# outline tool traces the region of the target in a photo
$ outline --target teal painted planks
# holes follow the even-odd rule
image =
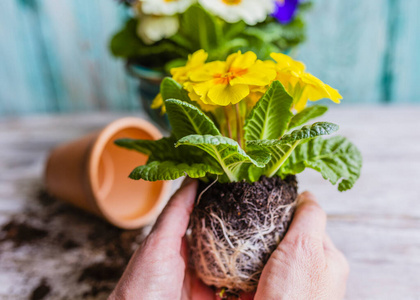
[[[120,12],[116,4],[112,1],[84,1],[80,0],[74,1],[67,0],[58,2],[54,0],[43,0],[41,5],[43,16],[41,25],[47,44],[51,46],[47,53],[50,58],[61,111],[67,111],[99,109],[122,107],[128,108],[132,104],[128,91],[133,94],[133,88],[122,67],[122,63],[112,59],[107,47],[110,36],[120,25]]]
[[[308,18],[308,39],[301,49],[298,57],[306,63],[309,71],[340,91],[344,99],[343,103],[349,102],[354,103],[377,103],[382,101],[382,76],[384,55],[386,51],[387,9],[387,0],[354,0],[350,1],[334,0],[317,0],[314,5],[313,9]]]
[[[420,0],[401,0],[396,3],[398,11],[394,11],[396,21],[395,32],[394,45],[392,50],[393,58],[391,62],[391,67],[393,71],[391,98],[392,102],[407,103],[420,103]]]
[[[0,113],[9,114],[35,112],[41,112],[51,110],[54,106],[53,100],[55,95],[51,92],[49,81],[48,69],[45,65],[46,63],[44,53],[42,38],[39,31],[39,22],[36,4],[27,3],[23,1],[3,0],[0,4]]]

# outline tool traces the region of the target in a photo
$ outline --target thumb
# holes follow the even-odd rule
[[[180,243],[187,229],[190,215],[191,214],[196,196],[197,184],[197,180],[187,177],[178,190],[171,198],[157,220],[152,230],[153,233],[158,236],[164,238],[170,237],[171,238],[179,239]]]

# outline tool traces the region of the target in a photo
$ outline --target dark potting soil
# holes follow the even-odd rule
[[[32,292],[31,297],[30,295],[30,300],[41,300],[43,299],[50,293],[51,289],[51,288],[45,278],[43,278],[40,283]]]
[[[32,243],[44,238],[48,235],[48,231],[45,230],[26,223],[20,223],[15,220],[11,220],[11,221],[3,226],[1,230],[2,232],[6,233],[4,238],[0,241],[7,241],[5,240],[12,241],[16,248],[24,244]]]
[[[244,229],[248,227],[248,219],[245,217],[250,213],[254,215],[255,207],[248,205],[250,204],[256,204],[254,205],[263,211],[258,215],[261,221],[265,218],[264,208],[269,208],[267,204],[270,195],[275,188],[281,188],[281,196],[278,200],[277,205],[286,205],[295,201],[297,196],[297,182],[295,176],[288,176],[283,180],[278,177],[268,178],[264,176],[258,181],[253,183],[243,182],[220,184],[222,183],[216,183],[204,193],[195,209],[206,211],[211,210],[211,207],[217,206],[219,210],[229,215],[230,224],[236,229]],[[198,196],[208,185],[200,181]],[[253,199],[249,203],[244,199]]]
[[[24,276],[31,279],[38,278],[38,283],[29,295],[30,299],[68,299],[73,296],[78,299],[96,297],[100,295],[99,300],[107,296],[114,288],[134,252],[138,247],[145,236],[144,229],[134,230],[123,230],[115,227],[103,220],[57,200],[43,190],[36,192],[36,201],[32,200],[23,212],[13,216],[10,221],[0,227],[0,248],[9,249],[11,245],[13,250],[6,251],[15,251],[22,247],[34,253],[33,262],[30,267],[25,267]],[[45,254],[38,257],[38,253],[51,253],[55,260],[60,260],[61,256],[70,256],[77,257],[77,263],[71,266],[72,271],[76,276],[73,282],[65,283],[70,279],[60,271],[56,276],[54,271],[39,267]],[[62,289],[62,283],[68,286],[74,286],[74,293],[63,298],[55,297],[54,291]],[[76,289],[83,286],[83,291]]]

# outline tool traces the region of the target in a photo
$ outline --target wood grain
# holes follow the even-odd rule
[[[316,194],[321,204],[328,214],[328,231],[338,248],[342,250],[350,261],[351,269],[346,299],[364,299],[368,300],[399,299],[409,300],[420,299],[420,186],[417,181],[420,176],[420,154],[419,108],[409,107],[404,108],[374,107],[364,109],[335,107],[323,119],[340,123],[340,134],[347,136],[360,148],[364,158],[362,177],[351,191],[340,193],[316,172],[307,171],[298,177],[301,191],[309,190]],[[50,116],[0,120],[0,224],[6,223],[13,215],[20,214],[34,200],[33,186],[41,183],[44,164],[48,151],[55,145],[97,129],[123,115],[117,114],[76,115]],[[84,287],[77,280],[81,263],[98,258],[99,254],[82,249],[79,262],[76,254],[53,252],[48,245],[41,244],[33,248],[28,247],[17,250],[11,249],[0,254],[0,299],[27,299],[27,295],[43,276],[56,284],[51,297],[55,299],[79,299],[73,291],[82,291]],[[68,231],[76,228],[81,236],[93,229],[87,225],[71,225],[64,219],[57,218],[56,223],[57,228],[66,227]],[[95,299],[105,299],[106,295],[98,295]]]

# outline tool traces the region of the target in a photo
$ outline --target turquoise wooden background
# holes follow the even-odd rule
[[[111,35],[119,28],[127,14],[126,10],[114,0],[0,0],[0,115],[12,115],[32,113],[101,110],[139,110],[137,95],[137,82],[125,74],[122,61],[115,60],[108,52],[107,44]],[[409,103],[419,102],[420,88],[420,0],[316,0],[313,10],[308,17],[309,39],[299,50],[298,57],[306,62],[309,71],[341,91],[344,97],[344,103],[381,103],[386,102]]]

